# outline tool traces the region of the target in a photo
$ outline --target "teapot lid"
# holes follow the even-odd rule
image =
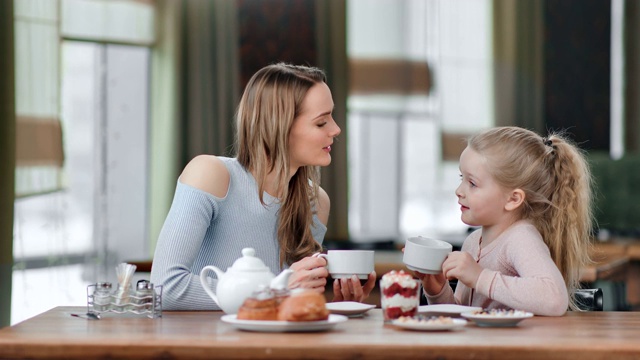
[[[234,263],[230,270],[237,271],[249,271],[253,272],[264,271],[270,271],[270,269],[265,265],[261,259],[255,256],[255,249],[251,248],[242,248],[242,254],[243,256],[237,259]]]

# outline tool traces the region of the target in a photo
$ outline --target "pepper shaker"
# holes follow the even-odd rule
[[[138,280],[136,288],[136,295],[135,293],[136,301],[137,307],[139,311],[144,311],[152,309],[152,305],[154,301],[155,294],[154,287],[153,283],[146,280]]]

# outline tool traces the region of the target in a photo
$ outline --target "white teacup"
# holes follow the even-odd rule
[[[452,250],[452,245],[444,241],[419,236],[410,238],[405,242],[403,261],[407,267],[411,270],[426,274],[437,274],[442,272],[442,265],[448,255]]]
[[[326,254],[314,254],[313,256],[326,258],[327,264],[327,268],[332,278],[336,279],[349,278],[355,274],[359,279],[366,280],[371,272],[374,271],[374,251],[370,250],[328,250]]]

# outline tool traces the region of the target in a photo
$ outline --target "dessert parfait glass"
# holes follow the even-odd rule
[[[381,306],[385,322],[389,322],[403,316],[410,317],[417,315],[419,304],[421,284],[419,280],[415,279],[409,274],[402,271],[391,271],[383,276],[380,281],[381,297]]]

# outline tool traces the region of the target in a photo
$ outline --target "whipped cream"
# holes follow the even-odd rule
[[[411,275],[406,273],[401,270],[397,272],[393,270],[387,273],[382,276],[381,281],[381,287],[384,289],[390,286],[395,283],[399,284],[403,288],[413,288],[418,287],[419,283],[415,281]]]

